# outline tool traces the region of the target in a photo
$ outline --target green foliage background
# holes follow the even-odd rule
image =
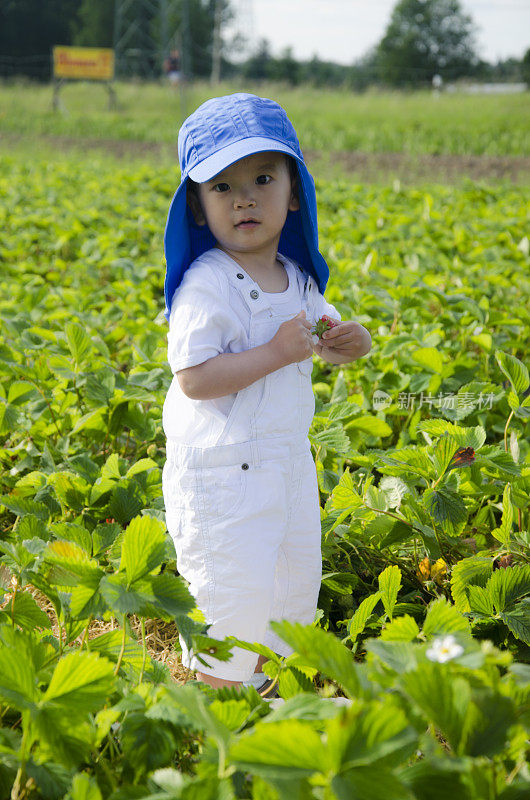
[[[166,362],[162,244],[165,215],[179,176],[173,165],[115,163],[108,157],[69,155],[54,159],[3,154],[0,176],[0,437],[0,796],[16,798],[271,798],[422,798],[521,799],[528,793],[530,534],[529,380],[528,376],[529,212],[526,187],[465,182],[460,186],[367,185],[317,178],[321,247],[332,268],[327,295],[345,317],[358,319],[373,335],[371,355],[340,370],[316,359],[313,377],[317,407],[311,433],[321,492],[324,572],[317,619],[312,627],[277,622],[277,631],[295,651],[287,660],[253,643],[237,643],[264,654],[285,703],[274,708],[252,691],[215,690],[195,682],[179,686],[146,649],[145,620],[173,622],[203,658],[227,659],[236,642],[211,640],[182,579],[165,525],[160,481],[165,449],[160,410],[172,375]],[[90,638],[91,623],[114,618],[116,628]],[[461,466],[454,456],[460,448],[471,448],[474,456]],[[35,598],[37,588],[54,610],[45,615]],[[374,392],[386,392],[384,405],[374,405]],[[140,637],[130,627],[133,616],[141,621]]]

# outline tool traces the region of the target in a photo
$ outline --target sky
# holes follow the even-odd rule
[[[382,38],[396,0],[232,0],[231,4],[237,14],[238,23],[246,32],[250,32],[256,42],[263,38],[270,42],[272,55],[276,55],[287,46],[291,46],[296,59],[311,59],[316,54],[320,59],[350,64],[362,56]],[[521,58],[530,46],[530,0],[460,0],[461,8],[472,17],[477,30],[476,39],[478,56],[486,61],[491,62],[510,57]]]

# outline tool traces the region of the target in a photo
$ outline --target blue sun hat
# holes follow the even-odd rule
[[[283,108],[277,102],[246,93],[237,93],[208,100],[186,119],[179,132],[178,149],[181,171],[181,182],[171,202],[165,230],[164,243],[167,268],[165,282],[165,317],[169,320],[172,297],[189,265],[200,255],[215,245],[215,240],[207,225],[198,226],[186,201],[186,188],[188,177],[198,183],[206,182],[235,162],[247,156],[263,151],[279,151],[293,157],[297,166],[300,210],[289,211],[279,241],[279,252],[297,262],[316,279],[320,293],[324,293],[330,271],[318,248],[317,211],[314,181],[305,164],[296,133]]]

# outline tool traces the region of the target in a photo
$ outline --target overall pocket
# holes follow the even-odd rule
[[[197,486],[197,479],[196,470],[183,467],[167,461],[164,464],[162,472],[162,488],[165,507],[174,511],[189,507]]]
[[[204,467],[199,469],[198,486],[202,511],[206,519],[218,522],[230,516],[235,516],[241,508],[245,500],[247,483],[247,471],[240,464],[224,466]]]

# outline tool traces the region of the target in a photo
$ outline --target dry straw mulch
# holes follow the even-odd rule
[[[174,647],[174,643],[178,641],[178,631],[174,622],[168,623],[160,619],[145,619],[145,627],[146,647],[149,655],[155,660],[168,666],[171,676],[175,682],[182,684],[194,679],[194,673],[182,665],[178,653]],[[54,607],[51,601],[35,587],[29,583],[25,588],[34,598],[40,609],[46,613],[51,623],[51,631],[55,637],[59,638],[59,627]],[[113,618],[107,622],[95,619],[90,622],[87,635],[89,640],[119,627],[117,621]],[[141,644],[141,619],[135,615],[130,615],[129,620],[132,629],[137,639]],[[12,598],[12,594],[5,594],[0,607],[8,606]],[[81,644],[82,634],[74,641],[77,645]]]

